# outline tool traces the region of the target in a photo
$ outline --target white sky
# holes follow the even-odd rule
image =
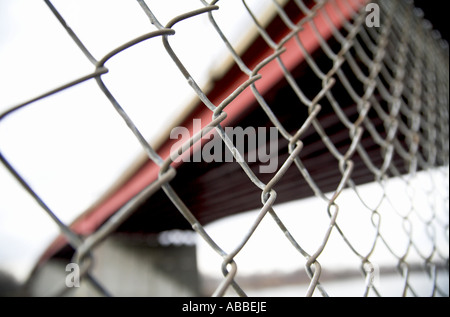
[[[142,152],[140,146],[93,80],[39,101],[0,123],[0,147],[5,155],[38,193],[63,221],[69,222],[95,202]],[[1,0],[0,5],[0,112],[31,98],[93,71],[93,67],[76,46],[43,1],[21,0]],[[160,130],[167,127],[167,122],[192,100],[194,94],[166,53],[159,37],[136,45],[114,57],[105,64],[111,71],[102,77],[106,85],[148,140],[154,140]],[[22,281],[27,277],[36,260],[58,232],[51,220],[21,188],[0,164],[0,270],[6,270]],[[85,0],[81,1],[56,1],[52,2],[97,60],[122,43],[154,29],[136,1]],[[200,85],[206,84],[210,72],[224,55],[223,46],[204,15],[176,25],[177,36],[169,39],[175,51]],[[237,257],[240,273],[266,272],[272,270],[292,270],[304,267],[304,260],[291,246],[270,218],[266,217],[244,250]],[[296,238],[308,252],[313,253],[320,243],[329,221],[323,201],[311,199],[301,205],[297,202],[280,205],[276,209]],[[368,210],[358,203],[352,192],[345,192],[338,201],[342,204],[339,221],[351,240],[363,250],[370,246],[373,232]],[[254,218],[254,213],[249,212],[238,216],[231,222],[218,221],[205,228],[225,251],[231,251],[245,233]],[[244,35],[243,31],[250,20],[247,16],[240,16],[235,6],[243,6],[240,0],[220,1],[222,15],[216,15],[220,25],[227,36],[237,43]],[[321,258],[324,265],[329,267],[358,266],[358,262],[334,231],[330,242]],[[156,0],[147,2],[162,24],[178,14],[201,7],[200,0]],[[200,241],[198,252],[199,269],[206,274],[219,275],[221,259]],[[378,188],[365,186],[365,198],[376,204],[382,194]],[[253,0],[247,2],[260,14],[271,0]],[[391,238],[400,250],[406,238],[394,228]],[[404,189],[397,196],[399,205],[410,204]],[[383,222],[399,226],[397,217]],[[393,257],[377,254],[382,262]],[[416,197],[418,204],[426,201],[426,197]],[[395,181],[389,186],[401,188]],[[420,209],[426,214],[428,209],[424,207]],[[388,213],[384,219],[388,219],[393,215]]]

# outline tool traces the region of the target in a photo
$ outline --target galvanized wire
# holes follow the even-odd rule
[[[294,1],[304,18],[293,22],[278,1],[273,0],[275,10],[289,31],[281,40],[272,39],[246,1],[242,0],[242,10],[250,16],[259,34],[272,50],[272,54],[254,67],[247,66],[224,33],[215,18],[220,12],[221,1],[199,1],[199,9],[174,16],[165,26],[160,22],[151,5],[143,0],[137,1],[155,30],[124,43],[98,60],[94,57],[51,2],[43,0],[87,59],[95,68],[93,72],[20,104],[1,114],[0,121],[13,112],[31,105],[37,101],[87,81],[95,80],[100,90],[137,139],[150,160],[160,166],[158,178],[127,203],[91,235],[81,237],[70,229],[69,225],[62,222],[1,151],[0,161],[59,227],[61,232],[76,251],[72,261],[80,265],[82,276],[89,279],[103,295],[111,295],[92,274],[92,251],[132,214],[139,204],[161,189],[198,234],[222,259],[222,280],[212,296],[224,296],[232,287],[239,296],[246,296],[246,291],[235,281],[238,271],[237,254],[242,253],[263,219],[270,215],[304,263],[305,270],[310,280],[306,296],[312,296],[317,289],[324,296],[328,296],[327,290],[321,283],[321,255],[326,252],[331,233],[335,230],[359,263],[366,282],[361,295],[383,295],[371,282],[368,272],[373,268],[372,258],[377,247],[383,243],[395,260],[394,266],[404,281],[402,295],[418,295],[410,281],[410,264],[407,256],[414,250],[421,258],[424,273],[434,285],[430,295],[449,296],[436,282],[442,263],[448,271],[448,254],[436,245],[436,230],[445,230],[448,248],[448,211],[436,210],[438,200],[448,207],[448,189],[443,191],[434,188],[429,191],[432,214],[424,218],[415,206],[414,188],[409,193],[411,205],[407,211],[393,209],[402,222],[401,233],[408,238],[408,245],[401,254],[396,251],[383,231],[382,216],[378,209],[382,204],[391,204],[391,192],[385,187],[389,177],[396,176],[409,188],[419,171],[427,171],[434,186],[443,186],[434,182],[434,175],[431,171],[438,169],[448,180],[448,47],[430,27],[412,3],[405,1],[378,1],[381,17],[381,27],[367,27],[366,22],[367,12],[364,5],[357,10],[349,4],[355,1],[316,0],[310,7],[301,0]],[[165,160],[157,152],[148,142],[101,78],[110,70],[104,65],[110,58],[150,38],[160,38],[167,53],[205,107],[211,112],[211,122]],[[261,208],[245,236],[230,252],[226,252],[205,229],[169,183],[178,175],[170,163],[184,153],[206,133],[214,128],[250,180],[261,192]],[[171,38],[178,36],[172,26],[184,20],[194,19],[200,15],[208,15],[211,24],[247,80],[218,105],[213,104],[171,46]],[[269,182],[264,182],[254,173],[226,133],[221,123],[226,117],[227,106],[247,88],[251,90],[259,105],[283,138],[287,139],[289,155]],[[277,192],[274,187],[285,175],[291,164],[297,167],[299,176],[324,203],[324,210],[329,218],[318,247],[310,253],[288,228],[276,211]],[[299,119],[297,130],[289,133],[255,84],[262,78],[260,71],[274,60],[278,63],[285,80],[298,98],[297,107],[308,107],[308,117]],[[308,170],[301,158],[301,151],[309,146],[301,140],[306,131],[312,129],[319,136],[324,146],[337,164],[341,177],[333,192],[325,193]],[[365,212],[374,229],[369,250],[360,250],[339,224],[341,209],[339,199],[344,189],[352,191],[366,208]],[[306,63],[321,83],[315,96],[309,97],[310,87],[303,87],[285,65],[282,57],[286,50],[285,43],[294,38]],[[361,158],[365,166],[373,175],[373,182],[384,192],[376,207],[367,205],[355,181],[355,154]],[[348,135],[348,146],[343,153],[333,142],[321,120],[320,113],[325,105],[331,108]],[[316,63],[315,58],[305,47],[300,36],[307,25],[311,28],[319,44],[319,48],[330,62],[328,69]],[[427,254],[412,237],[411,219],[414,215],[421,218],[433,247]],[[339,82],[353,102],[358,115],[353,118],[348,116],[333,89]],[[382,163],[374,163],[361,141],[364,134],[369,135],[382,155]],[[321,35],[313,18],[320,13],[332,31],[331,38],[338,44],[331,46]],[[343,18],[342,6],[353,12],[351,19],[346,19],[341,29],[333,24],[329,11],[332,7],[335,14]],[[400,172],[392,160],[399,155],[408,168]],[[384,133],[380,133],[369,114],[375,114],[383,123]],[[352,83],[356,77],[364,89],[357,89]],[[323,231],[324,224],[310,224]],[[344,71],[345,64],[351,71]]]

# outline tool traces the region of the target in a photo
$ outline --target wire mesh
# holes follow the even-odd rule
[[[383,295],[373,283],[374,254],[381,245],[389,251],[398,275],[403,281],[402,295],[419,295],[410,279],[412,267],[418,263],[419,270],[431,283],[429,295],[449,296],[438,282],[441,272],[448,270],[448,47],[412,3],[407,1],[379,1],[380,27],[367,26],[368,11],[365,3],[349,0],[304,2],[300,0],[293,1],[303,15],[299,21],[293,21],[280,3],[273,0],[274,7],[289,31],[280,39],[273,39],[244,0],[242,8],[252,18],[258,32],[273,52],[253,67],[246,64],[222,31],[215,17],[220,14],[221,1],[199,1],[199,9],[175,16],[165,25],[161,23],[150,2],[137,1],[152,25],[152,31],[126,42],[99,59],[93,56],[50,0],[45,0],[46,4],[93,67],[94,71],[16,106],[0,115],[0,121],[9,115],[40,100],[88,81],[94,81],[139,142],[149,159],[159,166],[158,178],[133,198],[90,235],[80,236],[68,224],[63,222],[8,159],[7,153],[0,152],[0,161],[57,225],[75,251],[73,262],[79,265],[82,278],[89,281],[104,295],[112,295],[92,273],[92,251],[128,218],[142,201],[162,190],[195,231],[223,261],[220,269],[224,277],[212,295],[223,296],[232,288],[238,296],[245,296],[246,292],[237,281],[238,271],[237,255],[244,252],[247,244],[263,219],[272,218],[303,262],[309,281],[306,296],[317,294],[328,296],[327,288],[321,283],[321,256],[328,251],[328,242],[333,232],[338,234],[359,264],[365,283],[361,295]],[[162,158],[141,133],[104,81],[103,76],[109,72],[106,63],[129,48],[153,38],[161,38],[166,52],[202,103],[202,107],[210,111],[212,121],[167,159]],[[178,175],[172,163],[211,130],[216,131],[250,180],[261,191],[261,207],[246,235],[228,252],[209,234],[169,183]],[[241,71],[249,78],[220,104],[213,104],[171,46],[171,38],[178,36],[173,25],[194,18],[207,14],[210,22]],[[288,144],[288,156],[268,182],[264,182],[254,173],[226,133],[222,124],[227,115],[227,106],[245,90],[250,90],[268,118]],[[328,224],[309,223],[322,233],[320,242],[312,249],[296,237],[277,213],[275,187],[292,165],[297,167],[299,177],[323,203],[323,210],[328,216]],[[306,107],[309,116],[297,119],[297,125],[294,130],[285,127],[257,86],[262,70],[272,61],[277,62],[288,85],[297,97],[295,107]],[[319,138],[328,156],[333,158],[340,173],[339,181],[330,193],[321,188],[302,159],[302,152],[309,147],[304,137],[306,130]],[[369,248],[359,248],[339,222],[347,211],[340,199],[343,189],[349,190],[362,203],[361,214],[372,225]],[[318,81],[316,86],[299,84],[285,64],[286,42],[295,39],[299,53]],[[344,147],[339,146],[324,122],[320,112],[327,106],[341,125]],[[364,196],[355,180],[360,170],[369,171],[373,182],[379,191],[377,198]],[[327,62],[318,64],[301,36],[307,27],[312,31]],[[387,185],[394,176],[405,189],[405,205],[397,206],[392,201],[397,192]],[[323,38],[315,18],[319,14],[332,33],[329,39]],[[386,232],[384,219],[390,220],[393,216],[400,225],[392,232]],[[344,17],[343,9],[352,13],[350,18],[345,18],[342,27],[335,27],[333,16]],[[407,242],[400,250],[392,245],[399,236]],[[415,235],[419,229],[425,232],[419,243]],[[445,244],[441,245],[437,236],[444,236]],[[346,103],[354,104],[349,111]],[[355,164],[355,157],[363,164]],[[411,253],[419,256],[411,260]],[[423,248],[424,239],[429,247]]]

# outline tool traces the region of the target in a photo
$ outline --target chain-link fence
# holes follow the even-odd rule
[[[373,281],[378,248],[386,250],[391,260],[391,267],[402,280],[402,289],[399,295],[421,295],[410,280],[413,269],[429,280],[428,295],[448,296],[448,286],[440,282],[448,272],[448,47],[409,1],[377,1],[369,5],[364,1],[349,0],[311,1],[296,0],[287,2],[301,13],[296,21],[285,3],[274,0],[270,3],[286,31],[282,37],[273,38],[247,4],[242,0],[242,10],[251,17],[258,34],[270,49],[270,55],[262,57],[257,64],[247,65],[234,45],[227,38],[216,19],[221,13],[221,1],[198,1],[199,9],[174,16],[165,26],[153,11],[151,2],[137,1],[151,24],[152,30],[119,46],[99,59],[95,57],[51,2],[46,0],[46,4],[81,51],[94,67],[94,71],[16,106],[0,115],[0,120],[43,99],[89,81],[95,82],[139,142],[151,162],[158,166],[156,179],[148,180],[148,185],[119,209],[92,233],[82,236],[61,219],[21,174],[5,152],[0,153],[0,161],[58,226],[61,232],[75,251],[72,261],[79,265],[82,281],[88,281],[104,295],[109,295],[109,291],[93,273],[92,252],[128,218],[142,202],[161,190],[223,263],[216,269],[224,275],[212,295],[222,296],[232,289],[238,296],[246,296],[246,290],[238,283],[238,254],[246,252],[246,245],[263,220],[271,218],[297,253],[309,281],[306,296],[315,294],[329,295],[320,277],[324,274],[320,259],[331,249],[328,242],[332,234],[337,234],[358,265],[365,284],[360,295],[383,295]],[[167,157],[162,157],[142,134],[102,78],[111,70],[105,66],[111,58],[152,38],[161,38],[166,52],[201,102],[199,108],[208,113],[210,122]],[[214,131],[233,155],[242,170],[260,194],[260,208],[246,234],[230,251],[226,251],[207,231],[170,183],[177,178],[178,165],[172,163],[210,131]],[[177,23],[206,15],[245,79],[219,104],[212,103],[205,88],[201,87],[171,45],[171,38],[178,36],[174,28]],[[286,144],[287,154],[269,180],[263,182],[227,134],[222,123],[227,118],[227,107],[245,93],[250,94]],[[312,242],[294,235],[295,224],[284,221],[277,213],[277,184],[293,173],[292,168],[296,170],[295,178],[319,199],[322,208],[313,212],[327,214],[327,223],[314,223],[305,216],[301,220],[314,230],[319,238]],[[304,117],[297,116],[287,128],[258,82],[276,75],[266,71],[270,67],[275,67],[295,97],[287,107],[306,109]],[[300,80],[285,55],[299,61],[309,73],[308,83]],[[362,222],[369,225],[364,237],[348,236],[348,226],[363,226]],[[356,212],[341,199],[345,190],[359,203]],[[368,192],[360,189],[360,184],[372,182],[374,190]],[[324,164],[332,164],[334,171],[333,175],[326,175]],[[371,242],[361,249],[356,240],[363,239]],[[397,196],[402,196],[402,205],[395,203]],[[398,240],[405,243],[397,248]]]

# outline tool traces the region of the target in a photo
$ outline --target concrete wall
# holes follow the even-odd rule
[[[113,296],[199,296],[199,279],[196,260],[195,246],[169,246],[165,247],[157,245],[153,239],[148,239],[143,236],[138,237],[121,234],[110,237],[95,249],[93,253],[95,261],[91,273]],[[96,296],[100,295],[90,282],[85,279],[81,280],[80,287],[67,288],[65,283],[67,275],[71,273],[65,271],[66,265],[71,261],[64,259],[53,259],[44,266],[37,270],[27,287],[27,294],[31,296]]]

